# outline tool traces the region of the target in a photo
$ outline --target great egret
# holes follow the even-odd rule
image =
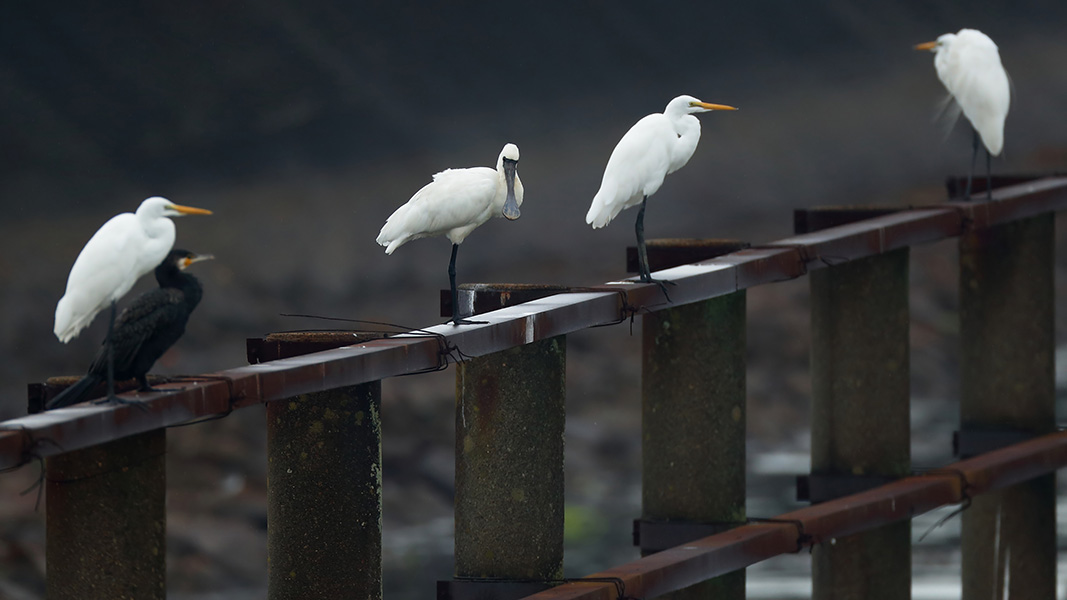
[[[110,219],[95,233],[82,249],[70,272],[65,293],[56,306],[54,333],[61,342],[66,343],[87,326],[100,311],[110,305],[114,314],[114,303],[128,292],[139,278],[159,265],[173,246],[175,238],[175,226],[168,217],[196,214],[207,215],[213,214],[208,210],[178,205],[162,197],[152,197],[143,201],[135,213],[122,213]]]
[[[934,41],[916,45],[915,50],[927,50],[935,53],[934,65],[939,78],[974,129],[972,158],[964,199],[970,199],[971,186],[980,137],[986,150],[987,184],[987,197],[991,199],[991,156],[999,155],[1003,146],[1004,123],[1009,110],[1010,100],[1010,87],[1008,77],[1002,65],[997,45],[985,34],[977,30],[964,28],[957,33],[942,34]]]
[[[200,301],[203,293],[201,285],[197,279],[184,271],[190,264],[214,258],[210,255],[198,255],[186,250],[175,249],[170,251],[165,259],[154,271],[159,288],[146,292],[135,299],[116,320],[113,331],[103,343],[86,376],[48,402],[47,409],[63,407],[83,401],[108,376],[108,356],[113,356],[114,378],[118,380],[137,378],[140,391],[153,391],[147,382],[146,375],[155,363],[183,334],[189,317]]]
[[[647,115],[630,128],[615,147],[607,163],[600,188],[593,200],[585,220],[595,229],[605,226],[624,209],[640,204],[635,226],[642,283],[654,282],[650,273],[645,245],[643,222],[647,197],[652,195],[660,188],[666,175],[683,167],[694,153],[700,137],[700,121],[692,114],[718,110],[738,110],[731,106],[706,103],[685,94],[670,101],[663,112]]]
[[[433,176],[433,181],[422,188],[406,203],[400,207],[387,219],[376,240],[390,254],[410,240],[444,234],[452,243],[452,252],[448,270],[453,310],[452,322],[456,325],[475,323],[459,318],[455,266],[458,247],[473,230],[493,217],[502,216],[509,220],[519,219],[523,196],[523,187],[517,172],[519,151],[516,145],[509,143],[503,147],[498,159],[496,168],[478,167],[445,170]]]

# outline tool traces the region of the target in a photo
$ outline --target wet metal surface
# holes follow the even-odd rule
[[[976,495],[1006,487],[1067,466],[1067,432],[1057,432],[1007,448],[930,471],[925,474],[906,478],[869,491],[780,515],[772,522],[755,523],[701,539],[589,576],[593,578],[617,578],[629,597],[652,598],[778,555],[797,552],[814,544],[825,544],[834,539],[906,520],[941,506],[956,504]],[[581,582],[562,585],[528,597],[529,600],[617,600],[618,594],[615,583]]]
[[[142,406],[79,405],[0,423],[0,454],[0,469],[24,463],[34,455],[47,456],[259,403],[441,367],[450,348],[457,348],[468,356],[480,356],[598,325],[625,322],[633,312],[655,311],[671,306],[657,285],[637,283],[632,279],[597,287],[606,291],[587,291],[559,294],[480,315],[488,324],[464,326],[439,325],[417,332],[204,375],[197,379],[163,385],[167,392],[125,395],[142,402]],[[709,260],[661,271],[655,276],[676,282],[669,293],[675,305],[710,299],[750,287],[799,277],[814,269],[915,244],[959,235],[965,226],[980,228],[1040,213],[1067,208],[1067,177],[1045,179],[994,190],[994,202],[951,203],[933,208],[902,212],[754,247]]]
[[[991,179],[993,189],[1027,183],[1052,176],[1058,177],[1067,175],[1063,172],[1052,172],[1054,173],[993,175]],[[946,187],[949,197],[953,199],[962,196],[967,181],[966,177],[950,177],[946,178]],[[972,195],[978,196],[986,191],[986,179],[982,177],[975,177],[972,183]]]

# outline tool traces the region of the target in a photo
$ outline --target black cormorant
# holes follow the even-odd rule
[[[170,250],[164,261],[155,270],[155,277],[160,287],[140,295],[121,313],[115,322],[113,332],[103,343],[86,376],[62,392],[47,403],[47,408],[52,409],[82,402],[99,384],[107,379],[109,348],[113,354],[115,381],[137,378],[140,391],[153,391],[147,382],[146,375],[158,358],[183,335],[189,316],[202,298],[202,288],[197,278],[183,271],[191,264],[214,257],[210,255],[197,255],[186,250]]]

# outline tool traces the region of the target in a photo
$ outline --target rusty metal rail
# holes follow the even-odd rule
[[[441,367],[450,349],[457,348],[466,356],[477,357],[599,325],[622,321],[632,315],[721,296],[759,285],[796,278],[812,270],[905,247],[955,237],[968,230],[983,229],[1029,216],[1067,209],[1067,177],[1052,177],[994,190],[992,202],[953,202],[910,210],[790,238],[694,264],[658,271],[658,277],[673,280],[669,304],[657,286],[627,280],[557,295],[480,315],[487,324],[466,326],[439,325],[425,330],[297,357],[207,374],[184,382],[160,386],[166,391],[134,396],[141,405],[77,406],[0,422],[0,469],[15,467],[35,457],[49,456],[260,403]]]
[[[590,581],[575,581],[529,596],[526,600],[615,600],[619,597],[617,583],[623,584],[627,597],[650,598],[682,589],[692,584],[737,570],[778,555],[797,552],[806,547],[905,520],[943,506],[958,504],[982,493],[1005,488],[1067,466],[1067,432],[1058,432],[914,476],[902,479],[871,490],[784,514],[766,522],[754,523],[704,538],[589,576]]]

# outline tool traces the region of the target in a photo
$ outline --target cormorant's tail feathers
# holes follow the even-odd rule
[[[53,398],[46,405],[46,410],[59,408],[79,403],[87,399],[88,395],[104,380],[99,375],[88,374]]]

